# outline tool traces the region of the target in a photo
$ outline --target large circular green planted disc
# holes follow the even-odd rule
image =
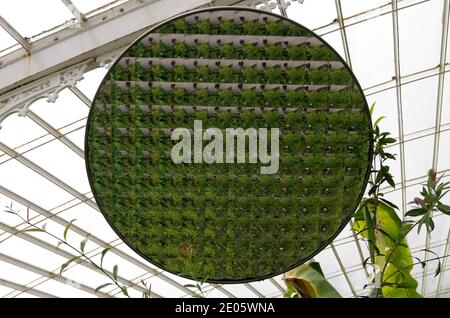
[[[151,262],[168,271],[188,277],[200,278],[215,282],[251,281],[280,274],[310,259],[330,242],[350,219],[365,189],[371,157],[371,124],[367,104],[358,83],[342,59],[318,36],[294,22],[273,14],[251,9],[229,7],[203,10],[183,15],[154,28],[128,48],[111,68],[97,94],[89,116],[86,138],[87,166],[92,189],[101,211],[119,236],[134,250]],[[173,163],[171,149],[180,141],[170,139],[174,129],[182,127],[194,130],[194,120],[202,120],[202,129],[219,128],[225,136],[226,128],[279,128],[279,170],[273,174],[261,174],[261,167],[269,165],[261,162],[229,163]],[[204,140],[199,147],[210,143]]]

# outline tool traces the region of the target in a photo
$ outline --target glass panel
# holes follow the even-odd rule
[[[68,282],[68,284],[64,284],[53,280],[49,280],[39,285],[39,290],[50,291],[54,295],[58,297],[79,298],[94,298],[97,297],[93,294],[85,292],[75,287],[73,282]]]
[[[0,141],[6,144],[11,148],[15,148],[36,138],[48,135],[47,131],[41,128],[28,118],[24,117],[20,117],[16,114],[12,114],[1,123],[2,128],[0,130]]]
[[[363,12],[371,10],[387,4],[390,2],[387,0],[379,0],[363,1],[345,0],[341,0],[341,5],[344,18],[362,13]]]
[[[450,76],[448,72],[447,72],[444,77],[444,84],[443,97],[442,114],[441,121],[441,125],[450,124]],[[450,61],[450,58],[448,58],[447,61]],[[450,46],[448,50],[449,52],[450,48]]]
[[[13,1],[0,1],[0,11],[5,19],[24,37],[31,37],[54,27],[62,24],[66,21],[74,18],[68,8],[64,5],[62,1],[46,0],[37,1],[19,0]]]
[[[38,204],[45,209],[51,209],[63,202],[66,202],[73,198],[70,194],[62,190],[54,184],[31,170],[15,160],[12,160],[0,165],[0,174],[2,177],[2,186],[34,203]]]
[[[66,135],[67,138],[77,145],[80,149],[84,150],[85,136],[85,129],[79,129],[81,130],[77,130]]]
[[[25,154],[24,156],[37,164],[73,188],[82,193],[89,192],[90,190],[86,172],[85,163],[80,157],[58,140],[55,140]]]
[[[401,74],[405,75],[435,67],[439,64],[442,26],[442,18],[443,0],[421,2],[421,4],[400,10],[398,14],[399,28],[400,53],[401,65]]]
[[[48,103],[45,99],[41,99],[31,105],[30,109],[52,126],[57,129],[83,118],[87,117],[89,109],[86,106],[81,100],[68,89],[65,89],[60,92],[58,99],[53,103]]]
[[[381,131],[385,131],[390,132],[392,136],[397,137],[398,135],[398,115],[396,95],[396,89],[394,88],[383,91],[379,93],[373,94],[366,97],[369,106],[376,103],[373,113],[373,121],[377,119],[382,116],[386,116],[379,124]]]
[[[342,58],[344,61],[345,59],[345,55],[343,47],[341,35],[340,31],[334,31],[323,36],[322,38],[336,50]]]
[[[102,81],[108,70],[105,68],[98,68],[84,74],[84,79],[79,82],[76,86],[92,101]]]
[[[108,0],[88,0],[90,1],[82,0],[72,0],[72,2],[77,8],[79,10],[84,13],[86,13],[96,9],[105,5],[109,3],[115,2],[116,1]]]
[[[438,170],[440,171],[444,171],[450,169],[450,146],[449,148],[450,142],[450,130],[449,130],[442,132],[440,135],[439,147],[438,166]]]
[[[37,279],[41,276],[27,270],[23,269],[19,267],[3,261],[0,261],[0,277],[6,280],[17,284],[24,285],[28,284],[29,282]],[[0,286],[0,295],[2,295],[2,291]]]
[[[340,258],[345,268],[353,267],[362,263],[360,256],[359,256],[356,244],[354,240],[344,244],[338,245],[335,246],[335,247]],[[361,247],[364,248],[364,246]]]
[[[426,79],[402,85],[402,100],[403,122],[404,135],[434,127],[436,119],[437,91],[438,79],[439,77],[435,76]]]
[[[0,26],[0,51],[1,51],[14,45],[17,44],[17,43],[14,38],[10,36],[8,32],[7,32],[2,28]]]
[[[384,82],[391,80],[395,73],[393,46],[392,23],[392,19],[390,15],[385,15],[380,17],[363,22],[346,28],[347,32],[347,37],[353,69],[362,87],[366,88]]]
[[[432,166],[433,148],[434,139],[433,136],[427,136],[407,142],[405,144],[405,167],[406,179],[408,180],[426,175],[428,171]]]
[[[327,276],[334,273],[339,270],[339,265],[331,249],[332,248],[327,247],[317,255],[313,259],[319,262],[320,262],[321,267],[324,274]]]
[[[341,275],[328,279],[329,283],[344,297],[355,297],[352,293],[348,283],[343,275],[341,273]]]

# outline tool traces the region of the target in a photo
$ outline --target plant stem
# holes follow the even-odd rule
[[[393,273],[383,280],[381,280],[381,284],[385,283],[388,279],[400,272],[404,270],[412,267],[416,265],[420,264],[424,262],[427,262],[435,260],[441,260],[439,259],[450,257],[450,255],[443,255],[445,256],[437,257],[433,258],[419,262],[413,263],[402,268],[398,269]]]

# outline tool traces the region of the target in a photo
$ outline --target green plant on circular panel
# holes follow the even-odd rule
[[[153,29],[129,47],[112,67],[98,91],[89,117],[86,141],[88,174],[98,205],[109,223],[127,244],[146,259],[168,271],[189,277],[204,278],[218,282],[250,281],[279,274],[309,259],[328,244],[346,224],[358,203],[366,184],[371,154],[371,125],[367,105],[358,83],[342,59],[325,43],[310,31],[291,21],[275,15],[250,9],[238,9],[229,7],[197,11],[171,20]],[[261,163],[173,163],[170,150],[179,141],[170,139],[173,129],[181,127],[193,129],[195,120],[201,120],[203,129],[215,127],[225,132],[225,128],[279,128],[279,168],[275,174],[261,174]]]

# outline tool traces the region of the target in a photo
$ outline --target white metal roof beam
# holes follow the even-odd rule
[[[175,287],[190,295],[190,296],[199,297],[198,294],[167,276],[161,271],[153,268],[141,261],[114,247],[92,234],[82,229],[74,224],[71,224],[70,230],[84,237],[89,236],[89,240],[104,248],[111,248],[110,252],[124,259],[161,279]],[[42,215],[65,227],[69,224],[67,221],[56,215],[55,215],[32,202],[7,189],[0,185],[0,193]]]
[[[6,153],[11,157],[15,159],[19,162],[32,170],[42,176],[62,189],[80,200],[84,202],[95,210],[99,211],[97,204],[92,200],[88,198],[84,195],[44,169],[30,160],[20,154],[13,149],[4,144],[5,143],[0,142],[0,150]]]
[[[29,54],[31,51],[31,45],[29,39],[26,38],[21,35],[13,26],[9,24],[7,20],[5,19],[0,15],[0,26],[14,38]]]
[[[75,17],[80,23],[80,25],[83,25],[86,20],[87,20],[85,15],[80,11],[78,9],[72,2],[71,0],[61,0],[64,4],[72,13]]]
[[[0,260],[21,268],[32,272],[41,276],[49,278],[54,280],[60,283],[67,284],[69,280],[60,276],[55,273],[47,271],[31,264],[27,263],[15,258],[9,256],[2,253],[0,253]],[[111,296],[107,294],[100,291],[96,293],[95,289],[80,283],[72,280],[71,285],[81,290],[96,296],[99,296],[105,298],[110,298]]]
[[[344,50],[345,58],[346,61],[348,65],[352,68],[351,60],[350,55],[347,38],[343,15],[342,13],[342,9],[340,0],[335,0],[336,9],[337,13],[337,19],[339,24],[340,32]]]
[[[405,163],[404,138],[402,103],[401,75],[400,66],[399,38],[398,11],[397,0],[392,0],[392,14],[393,28],[394,50],[395,75],[396,85],[396,97],[398,118],[399,140],[399,144],[400,152],[399,150],[400,169],[401,189],[402,199],[401,212],[403,216],[406,209],[406,203],[407,201],[406,196]]]
[[[85,60],[98,57],[129,44],[151,26],[168,18],[191,9],[209,4],[210,0],[188,0],[184,1],[174,0],[144,0],[139,1],[129,1],[89,16],[82,29],[69,26],[61,26],[60,30],[37,39],[33,41],[33,54],[25,57],[21,51],[15,51],[0,58],[0,94],[58,71]],[[97,62],[101,64],[102,60]]]
[[[44,241],[25,233],[20,230],[11,227],[1,222],[0,223],[0,229],[1,229],[15,236],[27,241],[48,251],[54,253],[67,259],[72,259],[76,256],[78,256],[56,247]],[[117,276],[117,281],[121,284],[128,286],[140,292],[146,292],[147,290],[143,287],[121,276]],[[90,266],[89,263],[81,259],[74,261],[74,263],[79,264],[102,275],[104,274],[100,269]],[[162,298],[158,293],[152,293],[155,298]],[[111,272],[105,269],[105,272],[112,276]],[[100,254],[99,252],[93,256]],[[92,252],[90,253],[87,254],[92,254]]]
[[[23,286],[7,280],[3,279],[0,278],[0,285],[1,285],[8,288],[15,289],[13,290],[18,291],[21,293],[27,293],[34,296],[42,298],[57,298],[57,297],[48,293],[33,289],[33,288]]]

